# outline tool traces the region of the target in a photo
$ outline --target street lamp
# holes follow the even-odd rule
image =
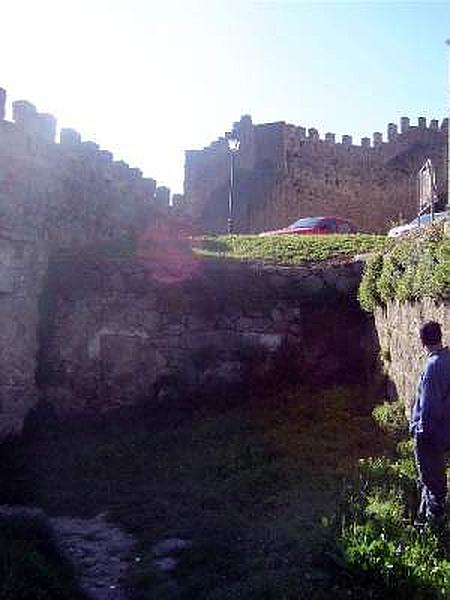
[[[228,219],[227,223],[228,227],[228,233],[229,235],[233,234],[234,224],[233,220],[234,204],[234,192],[235,164],[235,156],[239,149],[240,145],[240,142],[236,135],[231,135],[227,140],[228,144],[228,148],[230,155],[230,171],[229,186],[228,209]]]
[[[447,210],[450,210],[450,123],[449,121],[447,131],[447,206]],[[447,79],[448,92],[447,96],[448,106],[447,113],[448,111],[448,117],[450,117],[450,38],[446,40],[446,44],[448,48],[447,57],[447,72],[448,70]]]

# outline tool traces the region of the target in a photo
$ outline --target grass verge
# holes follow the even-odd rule
[[[355,235],[313,235],[309,236],[289,235],[260,237],[255,235],[210,236],[197,239],[194,244],[195,253],[200,256],[271,262],[283,265],[308,264],[335,259],[349,258],[359,254],[370,253],[381,249],[386,241],[385,236],[365,234]]]

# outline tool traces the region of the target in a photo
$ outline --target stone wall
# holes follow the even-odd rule
[[[446,141],[448,121],[431,120],[428,127],[424,118],[418,118],[418,126],[411,126],[408,118],[403,118],[400,133],[395,124],[388,124],[388,138],[385,142],[381,133],[375,132],[372,139],[363,137],[360,145],[354,144],[351,136],[343,135],[341,143],[337,143],[334,134],[328,133],[322,139],[316,129],[292,126],[283,122],[254,125],[246,115],[224,136],[205,149],[186,152],[185,177],[185,201],[200,225],[206,231],[219,233],[226,232],[230,159],[227,142],[229,136],[237,137],[242,141],[236,157],[235,196],[235,217],[236,231],[251,233],[283,227],[303,216],[335,215],[350,219],[364,232],[385,232],[395,220],[412,218],[417,212],[417,190],[416,175],[426,158],[430,158],[436,170],[438,194],[444,201],[446,195]]]
[[[21,427],[24,415],[40,396],[35,383],[39,346],[38,333],[40,325],[39,299],[42,295],[47,269],[48,256],[55,254],[66,248],[74,249],[117,239],[138,237],[157,214],[166,214],[168,209],[159,202],[156,214],[155,180],[143,178],[139,170],[130,168],[121,161],[114,161],[111,153],[101,150],[93,142],[82,142],[79,134],[73,130],[61,129],[60,143],[55,143],[56,120],[50,115],[39,113],[31,103],[24,101],[13,102],[13,121],[5,120],[6,92],[0,88],[0,331],[1,353],[0,380],[0,437]]]
[[[147,265],[133,258],[97,258],[76,256],[53,261],[47,297],[51,297],[54,310],[42,341],[41,386],[43,393],[60,414],[90,413],[141,402],[169,402],[178,395],[187,398],[204,394],[213,402],[215,395],[240,393],[249,387],[292,381],[315,386],[353,381],[367,382],[373,373],[373,330],[370,319],[360,310],[355,297],[360,278],[361,263],[351,263],[318,268],[273,267],[229,261],[200,261],[194,275],[176,284],[162,282],[153,276]]]
[[[408,415],[415,396],[417,382],[425,363],[426,354],[420,342],[418,332],[421,324],[428,320],[434,320],[440,323],[443,329],[444,342],[450,345],[450,302],[436,303],[430,300],[425,300],[412,304],[390,303],[386,309],[377,308],[375,312],[375,323],[381,349],[381,358],[387,375],[392,384],[391,393],[391,398],[399,398],[404,401]]]

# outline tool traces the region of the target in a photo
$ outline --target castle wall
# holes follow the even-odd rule
[[[13,103],[13,122],[5,121],[6,92],[0,89],[0,348],[0,437],[21,428],[24,416],[36,402],[42,392],[36,384],[40,336],[48,311],[45,289],[49,257],[65,251],[125,238],[137,238],[154,216],[155,181],[143,178],[141,172],[120,161],[113,161],[112,155],[91,142],[82,142],[79,134],[72,130],[61,130],[60,143],[55,143],[56,120],[50,115],[38,113],[31,103],[23,101]]]
[[[241,144],[236,161],[235,184],[235,222],[237,231],[252,233],[282,227],[303,216],[334,215],[352,219],[361,231],[383,232],[400,219],[410,219],[415,215],[418,201],[416,175],[425,160],[430,157],[436,170],[438,193],[442,199],[446,194],[446,142],[448,122],[444,121],[441,127],[435,119],[427,126],[424,118],[419,118],[417,126],[411,126],[408,118],[403,118],[400,132],[395,124],[389,124],[386,142],[380,132],[374,132],[373,139],[363,138],[360,145],[355,145],[351,137],[346,134],[338,144],[333,133],[327,133],[322,140],[317,130],[279,123],[253,125],[247,116],[234,125],[233,134],[239,136],[241,129],[245,130],[245,143]],[[205,231],[224,232],[226,225],[230,157],[226,144],[217,142],[201,151],[187,152],[185,172],[185,201]]]
[[[450,302],[446,300],[441,302],[435,302],[429,299],[424,299],[419,302],[402,304],[395,302],[388,303],[387,308],[376,308],[375,313],[375,324],[381,350],[381,357],[386,375],[392,383],[391,399],[401,399],[405,405],[405,411],[409,418],[413,402],[415,398],[418,381],[426,360],[426,353],[419,340],[419,328],[426,320],[433,320],[438,322],[442,325],[443,340],[446,345],[450,339]]]
[[[52,261],[49,293],[54,304],[53,320],[42,347],[46,397],[59,415],[98,414],[118,407],[143,403],[148,405],[204,395],[208,401],[214,401],[218,394],[240,393],[247,388],[292,381],[315,386],[349,382],[368,383],[373,374],[372,323],[355,299],[361,273],[361,263],[351,263],[317,268],[273,267],[225,261],[200,261],[194,276],[176,284],[157,281],[141,261],[132,257],[115,259],[78,255]]]

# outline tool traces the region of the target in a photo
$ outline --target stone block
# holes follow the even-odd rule
[[[383,136],[381,132],[374,132],[373,135],[373,143],[374,147],[380,146],[382,144],[383,140]]]
[[[410,126],[410,119],[407,117],[401,117],[400,124],[401,133],[405,133],[409,130]]]
[[[389,123],[388,125],[388,129],[387,133],[388,141],[392,141],[396,139],[398,136],[398,129],[396,124],[394,123]]]
[[[73,129],[69,128],[62,128],[60,131],[60,144],[65,145],[72,146],[81,144],[81,137],[79,133]]]
[[[312,274],[302,280],[302,285],[304,292],[308,293],[315,294],[319,292],[323,289],[324,285],[324,281],[322,277]]]
[[[31,128],[34,122],[37,113],[35,105],[27,101],[14,101],[13,104],[13,119],[16,124],[20,125],[26,129]]]
[[[273,334],[265,333],[258,335],[258,341],[260,345],[270,352],[273,352],[277,350],[281,347],[283,340],[283,334]]]
[[[16,275],[15,271],[9,268],[2,264],[0,264],[0,294],[9,294],[14,292],[16,285]]]
[[[350,277],[345,275],[340,275],[342,276],[337,277],[335,283],[336,290],[342,293],[346,293],[346,294],[351,292],[357,288],[358,282],[354,279]]]

